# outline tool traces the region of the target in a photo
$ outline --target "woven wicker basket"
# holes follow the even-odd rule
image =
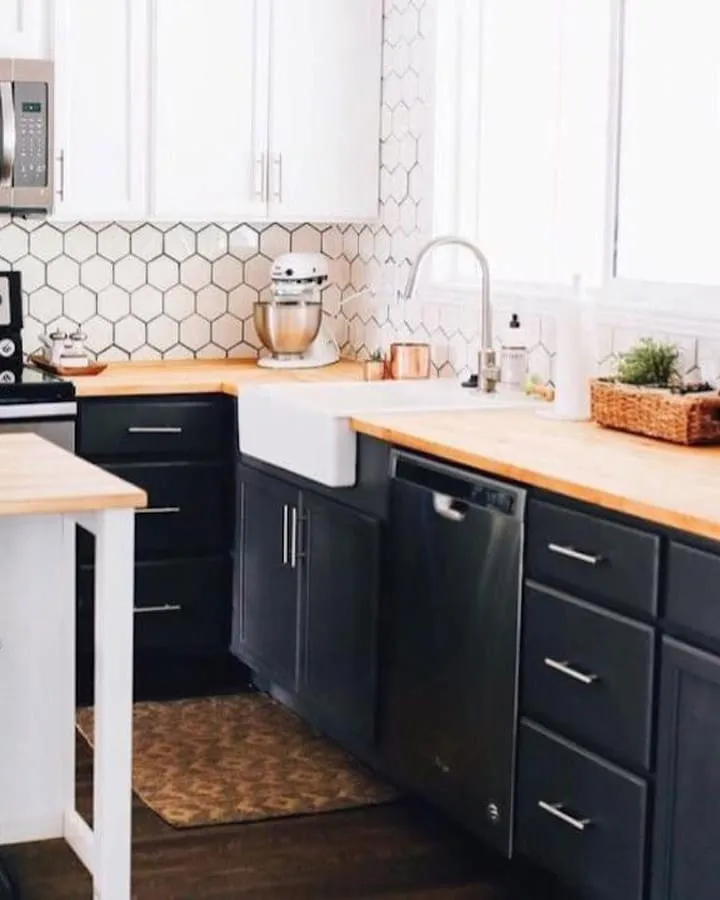
[[[690,445],[720,443],[720,395],[712,392],[680,395],[671,393],[668,389],[641,387],[594,379],[591,383],[591,417],[599,424],[603,426],[681,444]]]

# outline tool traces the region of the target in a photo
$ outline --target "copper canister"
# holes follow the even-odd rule
[[[371,359],[363,362],[363,377],[365,381],[374,381],[383,380],[385,377],[385,372],[386,364],[384,359]]]
[[[397,342],[390,345],[389,360],[389,374],[392,379],[419,379],[430,378],[431,355],[430,345],[426,343],[410,342]]]

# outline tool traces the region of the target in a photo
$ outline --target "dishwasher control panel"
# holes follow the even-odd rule
[[[508,515],[513,515],[515,508],[516,498],[513,492],[486,486],[474,486],[469,501],[476,505]]]
[[[410,483],[421,489],[433,492],[457,503],[466,504],[511,517],[524,518],[526,492],[521,488],[517,488],[473,472],[467,472],[457,467],[449,466],[443,463],[418,457],[413,454],[396,451],[392,461],[392,478]]]

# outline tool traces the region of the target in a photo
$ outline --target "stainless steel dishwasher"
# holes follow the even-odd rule
[[[429,800],[506,856],[511,856],[522,552],[526,492],[520,488],[404,452],[394,451],[391,460],[391,499],[387,567],[387,591],[383,599],[381,639],[380,746],[386,769],[400,784]]]

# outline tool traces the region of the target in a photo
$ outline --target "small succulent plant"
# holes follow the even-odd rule
[[[381,349],[375,349],[370,355],[369,360],[375,362],[383,362],[383,355]]]

